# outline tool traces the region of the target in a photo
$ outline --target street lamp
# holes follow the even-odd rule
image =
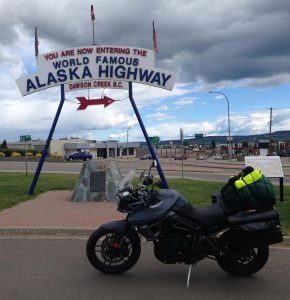
[[[127,131],[127,150],[126,148],[127,152],[127,161],[128,159],[129,150],[128,145],[128,133],[130,128],[134,126],[136,126],[136,124],[132,124],[134,125],[131,125],[125,128]]]
[[[224,93],[217,91],[209,91],[209,93],[216,93],[220,94],[225,97],[226,101],[227,99],[228,111],[228,146],[229,160],[233,159],[232,158],[232,143],[231,139],[232,141],[230,130],[230,114],[229,101],[227,97]]]

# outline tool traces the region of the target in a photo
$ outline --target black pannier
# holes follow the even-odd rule
[[[234,216],[229,217],[228,220],[229,222],[233,240],[238,247],[248,248],[246,247],[253,248],[258,247],[264,245],[269,245],[282,242],[283,241],[283,237],[279,220],[279,215],[277,211],[273,208],[263,212],[241,213]]]

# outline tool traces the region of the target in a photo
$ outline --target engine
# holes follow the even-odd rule
[[[157,259],[164,263],[170,264],[184,262],[188,260],[195,239],[193,235],[181,229],[176,229],[171,226],[165,226],[165,229],[163,226],[161,235],[158,238],[158,240],[154,241],[154,253]]]

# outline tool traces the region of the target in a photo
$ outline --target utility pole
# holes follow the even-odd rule
[[[268,108],[270,109],[270,115],[269,130],[269,144],[268,155],[271,156],[272,154],[272,112],[273,108],[272,107]]]

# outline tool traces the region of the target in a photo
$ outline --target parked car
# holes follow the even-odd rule
[[[197,160],[203,160],[207,158],[203,155],[199,155],[198,157],[197,155]]]
[[[152,156],[150,154],[146,154],[146,155],[140,157],[140,160],[147,160],[152,159]]]
[[[177,160],[185,160],[188,158],[184,155],[177,155],[177,157],[176,155],[174,159]]]
[[[64,156],[65,160],[69,161],[70,159],[70,161],[75,160],[84,160],[84,161],[92,159],[92,155],[85,152],[78,152],[74,153],[68,154]]]
[[[223,160],[223,157],[219,154],[215,154],[213,158],[215,159],[213,160]]]

